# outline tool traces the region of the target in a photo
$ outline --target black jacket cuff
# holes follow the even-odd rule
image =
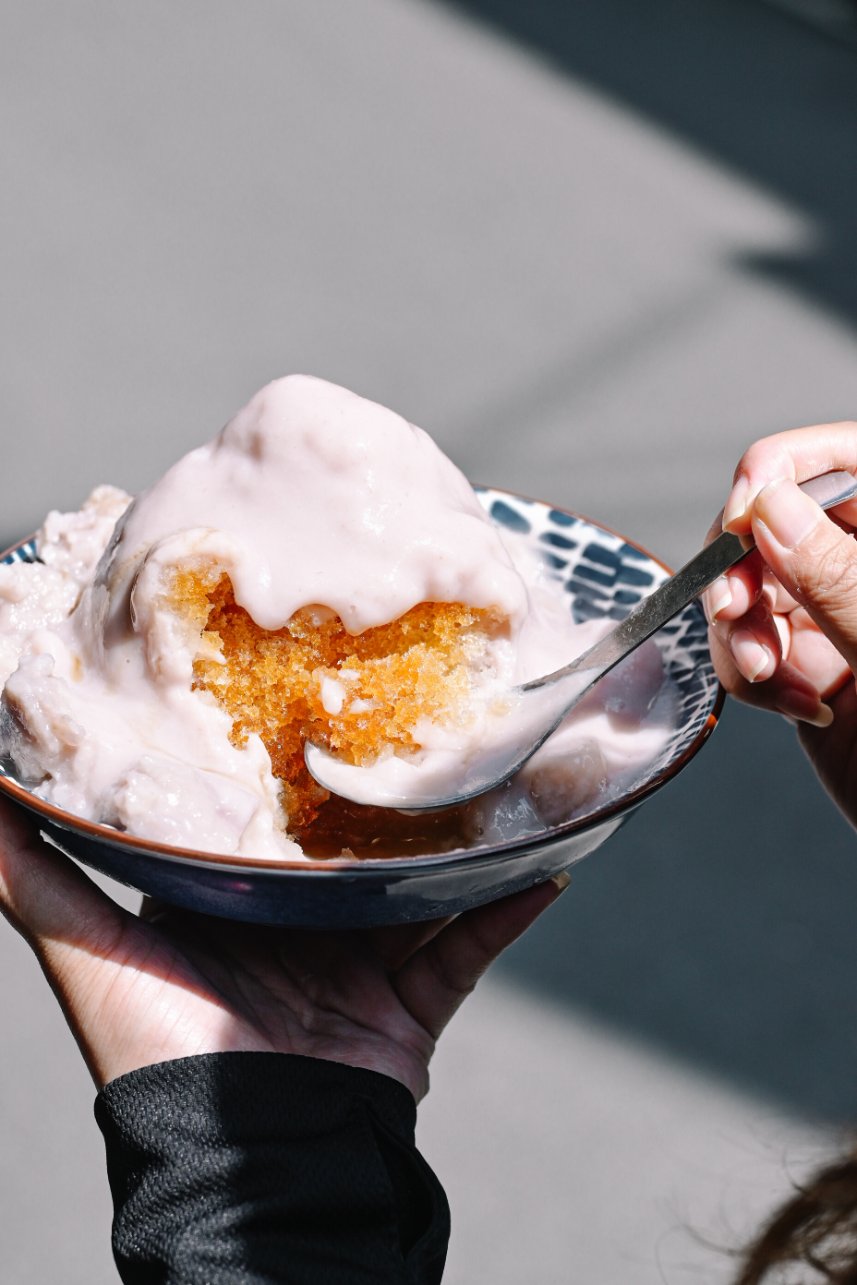
[[[406,1087],[382,1074],[327,1061],[273,1053],[229,1053],[181,1059],[147,1067],[110,1082],[97,1097],[95,1113],[106,1142],[109,1180],[114,1201],[113,1249],[125,1285],[350,1285],[359,1282],[435,1285],[441,1280],[449,1232],[449,1211],[444,1191],[414,1145],[416,1107]]]

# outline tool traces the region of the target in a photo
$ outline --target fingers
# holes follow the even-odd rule
[[[451,921],[450,917],[410,924],[396,924],[368,930],[367,937],[372,952],[386,970],[390,972],[396,972],[418,951],[431,939],[443,930]]]
[[[752,512],[756,497],[768,484],[785,479],[798,482],[839,468],[857,474],[857,422],[842,422],[807,427],[778,434],[757,441],[743,455],[735,471],[733,485],[721,515],[709,532],[706,544],[722,529],[749,536],[752,529]],[[754,602],[762,587],[759,581],[761,561],[752,554],[712,586],[704,597],[707,615],[711,622],[721,617],[736,619]],[[839,509],[840,515],[857,523],[857,502],[852,501]]]
[[[564,874],[524,891],[467,912],[455,919],[408,960],[393,980],[400,999],[413,1018],[434,1037],[438,1037],[452,1016],[490,964],[553,903],[568,884],[568,876]]]
[[[857,423],[845,422],[798,429],[760,440],[742,456],[721,519],[722,527],[753,540],[757,549],[706,591],[705,605],[711,628],[712,653],[720,678],[729,691],[748,702],[824,728],[833,716],[824,701],[840,689],[857,665],[857,547],[847,523],[857,521],[857,503],[840,505],[832,518],[799,489],[796,483],[838,468],[857,474]]]
[[[851,534],[829,519],[818,505],[789,480],[780,479],[765,486],[756,497],[751,514],[752,530],[759,552],[785,589],[799,602],[853,671],[857,670],[857,544]]]
[[[728,575],[721,575],[703,594],[703,605],[709,622],[714,623],[720,619],[737,619],[748,611],[762,594],[764,585],[764,571],[761,559],[757,554],[751,553],[729,571]]]
[[[823,701],[838,692],[851,676],[851,671],[845,660],[804,609],[798,608],[788,615],[787,622],[790,638],[788,655],[790,663],[804,675],[810,675]]]
[[[100,998],[111,979],[99,965],[111,956],[121,938],[125,921],[130,918],[68,859],[42,841],[36,827],[22,811],[0,799],[0,911],[31,945],[68,1021],[97,1084],[108,1078],[100,1072],[96,1045],[99,1041],[88,1038],[97,1028]],[[95,1011],[96,1021],[86,1021],[88,1010]]]
[[[837,468],[857,473],[857,422],[841,422],[807,427],[778,434],[762,439],[751,446],[741,459],[735,471],[733,486],[723,511],[722,527],[738,534],[747,534],[751,528],[751,513],[756,496],[769,483],[783,479],[799,482]]]
[[[788,615],[774,613],[767,596],[762,596],[746,614],[734,622],[721,617],[710,627],[709,636],[712,658],[719,678],[728,691],[742,701],[818,727],[827,727],[832,719],[831,711],[822,698],[838,689],[850,671],[841,656],[801,609]]]
[[[83,939],[88,935],[102,932],[106,924],[120,911],[69,859],[47,845],[40,837],[37,827],[22,810],[0,799],[0,910],[18,930],[37,948],[41,949],[46,943]]]
[[[781,660],[772,676],[763,681],[750,681],[739,670],[730,642],[728,627],[718,623],[710,632],[711,653],[720,681],[729,693],[744,703],[782,715],[791,720],[820,727],[827,727],[831,720],[831,710],[822,700],[817,687],[796,666]]]
[[[728,645],[732,660],[739,674],[749,683],[756,683],[771,678],[787,652],[787,643],[776,626],[775,619],[767,603],[760,599],[746,612],[737,619],[720,625],[719,635]]]

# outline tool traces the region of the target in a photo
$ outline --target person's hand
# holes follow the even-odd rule
[[[122,1074],[152,1063],[196,1054],[231,1051],[259,1051],[303,1054],[382,1072],[404,1083],[418,1101],[428,1089],[428,1062],[439,1034],[491,961],[557,897],[568,880],[565,876],[446,921],[361,932],[311,932],[238,924],[159,906],[147,906],[139,918],[121,909],[69,860],[43,843],[31,821],[0,800],[0,909],[33,947],[99,1087]]]
[[[857,825],[857,699],[854,680],[857,668],[857,501],[850,501],[828,514],[798,489],[796,483],[838,468],[857,474],[857,423],[838,423],[804,428],[758,440],[741,458],[722,516],[709,533],[711,539],[722,527],[740,535],[751,534],[758,548],[705,593],[712,653],[720,679],[729,692],[748,703],[783,714],[798,724],[800,738],[823,784],[853,824]]]

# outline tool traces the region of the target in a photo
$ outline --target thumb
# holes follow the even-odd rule
[[[760,491],[753,506],[752,529],[759,551],[779,581],[806,610],[818,627],[847,662],[853,672],[857,672],[857,543],[852,536],[829,519],[819,505],[789,480],[784,479],[770,483]]]
[[[37,826],[22,811],[0,798],[0,912],[21,934],[36,952],[48,976],[52,980],[58,968],[81,951],[89,952],[113,939],[126,916],[74,863],[41,840]]]
[[[542,883],[465,912],[454,919],[408,960],[396,975],[394,983],[398,996],[412,1017],[436,1040],[463,1001],[492,962],[535,921],[538,916],[559,897],[570,881],[568,873],[562,872]]]

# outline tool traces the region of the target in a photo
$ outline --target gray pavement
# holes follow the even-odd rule
[[[675,563],[697,548],[743,446],[765,431],[855,414],[857,56],[852,48],[772,5],[723,0],[518,4],[508,0],[338,0],[112,5],[105,0],[7,0],[0,14],[0,165],[2,484],[0,535],[12,539],[35,526],[49,506],[75,506],[96,480],[139,489],[182,451],[208,437],[262,381],[294,369],[319,373],[393,406],[427,428],[472,477],[572,506],[626,532]],[[422,1145],[452,1195],[455,1228],[447,1279],[452,1284],[584,1281],[612,1285],[727,1281],[731,1247],[857,1112],[857,956],[850,911],[857,889],[853,834],[827,808],[783,725],[732,709],[700,759],[575,874],[571,890],[474,996],[441,1045],[420,1126]],[[0,935],[0,1226],[3,1285],[105,1285],[116,1280],[108,1245],[109,1203],[86,1075],[25,946],[8,930]]]

